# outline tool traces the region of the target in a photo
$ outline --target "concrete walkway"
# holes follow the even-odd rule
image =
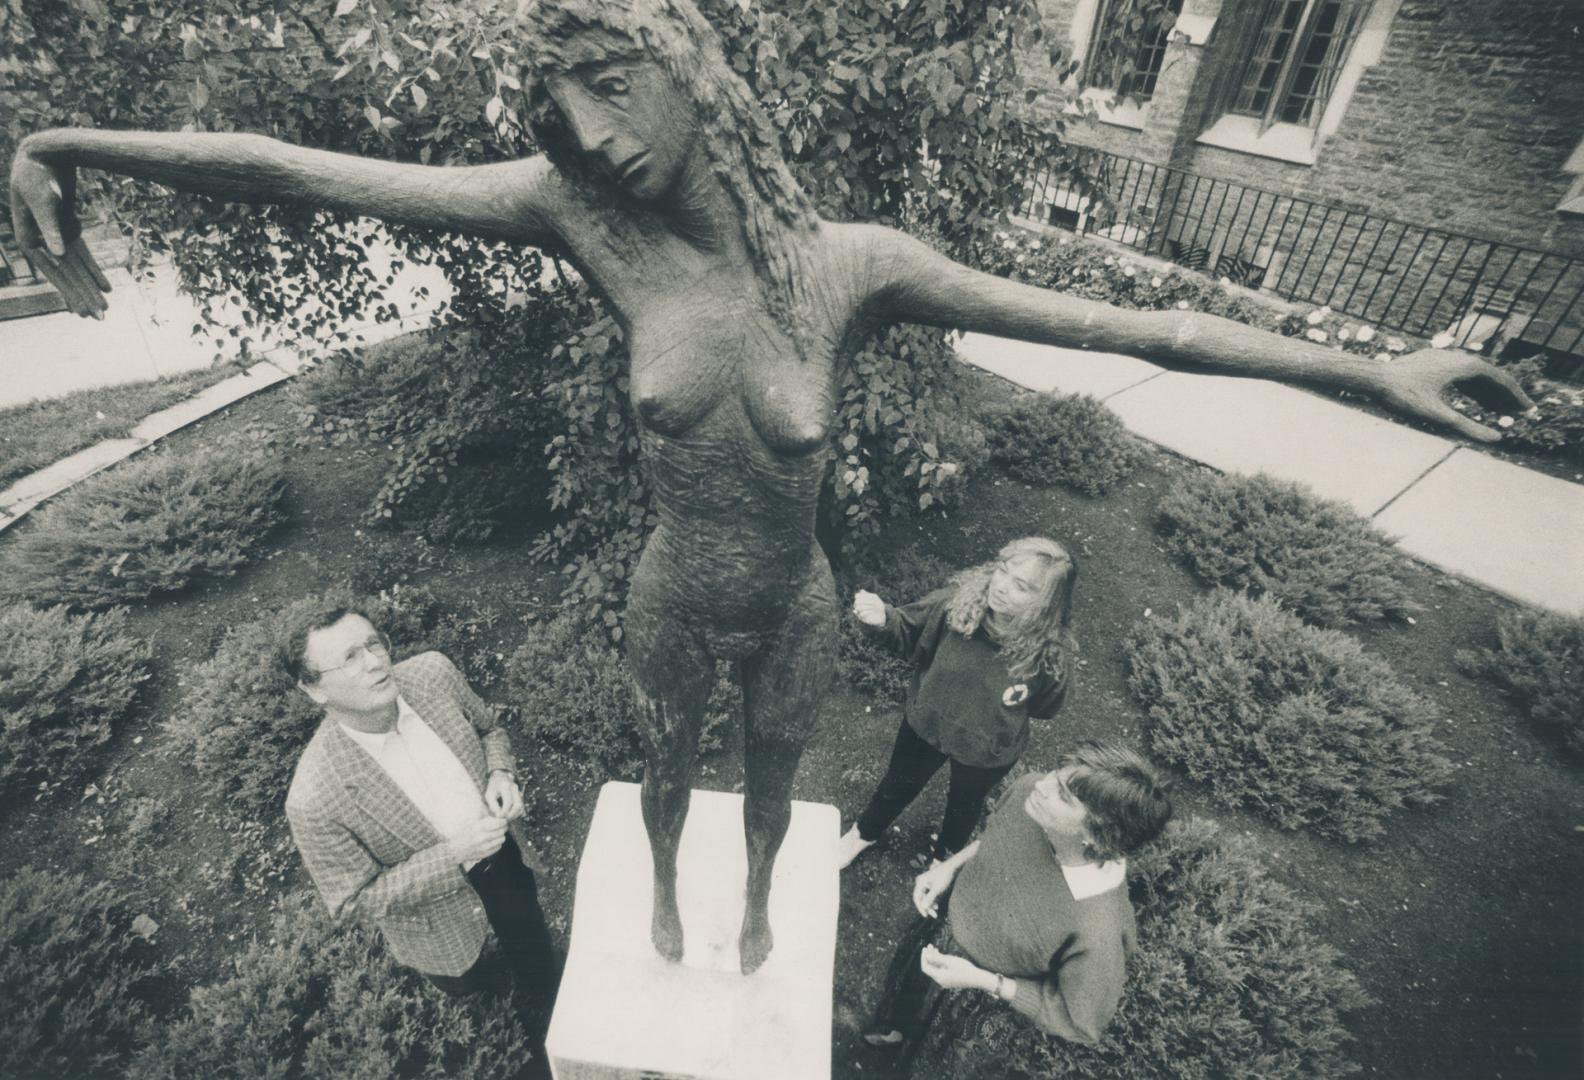
[[[1571,614],[1584,614],[1584,487],[1555,479],[1297,389],[1264,381],[1172,373],[1139,359],[1039,346],[969,334],[958,348],[965,360],[1033,390],[1089,394],[1106,402],[1134,432],[1182,455],[1227,472],[1264,472],[1306,484],[1320,495],[1347,503],[1398,539],[1403,551],[1514,600]],[[189,335],[196,313],[167,274],[150,284],[134,284],[123,273],[107,319],[95,322],[60,313],[0,322],[0,406],[53,397],[84,387],[107,386],[203,367],[215,355],[211,342]],[[127,437],[87,449],[0,492],[0,531],[49,497],[207,414],[291,376],[307,362],[294,350],[281,347],[244,372],[146,420]],[[365,341],[388,337],[420,323],[447,292],[435,272],[409,268],[389,295],[410,316],[401,322],[361,327]]]
[[[1229,473],[1266,473],[1307,485],[1321,496],[1345,502],[1398,540],[1401,549],[1433,565],[1517,601],[1570,614],[1584,614],[1584,487],[1493,458],[1454,442],[1375,417],[1305,391],[1272,382],[1170,372],[1139,359],[1033,345],[982,335],[967,335],[958,350],[966,361],[1033,390],[1089,394],[1104,401],[1134,432],[1177,453]]]

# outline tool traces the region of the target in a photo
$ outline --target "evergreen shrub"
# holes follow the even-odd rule
[[[913,665],[879,641],[859,623],[852,611],[852,597],[859,588],[874,592],[891,605],[901,608],[948,584],[954,571],[945,561],[916,547],[909,547],[889,557],[866,559],[843,574],[841,629],[837,658],[837,675],[856,691],[884,703],[902,704],[913,672]]]
[[[213,806],[234,823],[281,820],[285,795],[298,756],[320,722],[322,711],[288,679],[273,660],[293,624],[306,613],[329,602],[361,609],[391,640],[396,661],[435,648],[465,670],[470,666],[440,605],[423,589],[397,589],[372,597],[358,597],[347,589],[334,589],[324,594],[309,596],[228,630],[211,659],[197,665],[188,677],[181,705],[164,725],[167,752],[190,766],[192,783]]]
[[[1577,758],[1584,759],[1584,619],[1547,612],[1517,611],[1502,613],[1497,622],[1497,647],[1460,651],[1457,663],[1471,674],[1488,678],[1514,693],[1537,726],[1560,737],[1563,747]]]
[[[1129,860],[1130,891],[1138,920],[1138,948],[1129,961],[1125,994],[1117,1014],[1097,1044],[1087,1045],[1049,1036],[1002,1003],[980,993],[949,993],[915,1063],[914,1076],[990,1080],[1017,1077],[1255,1080],[1305,1080],[1356,1073],[1342,1016],[1370,1002],[1335,950],[1320,941],[1311,926],[1312,910],[1289,889],[1267,876],[1251,843],[1219,833],[1212,821],[1192,818],[1170,825],[1160,841]]]
[[[1393,541],[1344,504],[1317,497],[1301,485],[1264,475],[1248,476],[1193,473],[1161,500],[1158,523],[1168,548],[1205,582],[1268,596],[1318,626],[1336,627],[1382,619],[1404,619],[1420,608],[1411,598],[1407,560],[1393,549]]]
[[[992,413],[987,424],[991,460],[1004,465],[1012,476],[1028,483],[1045,486],[1061,484],[1091,496],[1103,495],[1128,479],[1146,459],[1146,451],[1115,414],[1093,396],[1043,394],[1024,397],[1008,407]]]
[[[158,970],[146,957],[151,950],[132,933],[133,914],[114,898],[109,886],[74,874],[25,867],[0,878],[0,997],[7,1005],[0,1012],[0,1075],[11,1079],[119,1076],[128,1058],[154,1033],[154,1019],[145,997]]]
[[[141,457],[84,482],[35,513],[32,521],[0,549],[0,590],[10,599],[22,599],[41,607],[65,603],[77,609],[98,609],[180,590],[196,582],[231,576],[245,565],[268,533],[285,515],[286,481],[278,465],[262,455],[226,449],[202,453],[170,453]]]
[[[1386,663],[1365,654],[1357,642],[1338,631],[1309,627],[1271,601],[1219,590],[1192,603],[1173,618],[1155,617],[1138,627],[1127,644],[1130,688],[1149,713],[1148,736],[1154,754],[1183,768],[1221,803],[1255,810],[1285,829],[1308,828],[1322,835],[1351,842],[1381,836],[1385,814],[1406,804],[1431,804],[1453,767],[1432,731],[1436,718],[1429,704],[1401,682]]]
[[[393,964],[374,932],[359,926],[335,930],[316,899],[292,898],[272,925],[269,940],[254,940],[234,963],[234,974],[192,991],[186,1013],[166,1027],[133,1063],[127,1075],[136,1080],[174,1080],[189,1077],[463,1077],[496,1080],[522,1076],[535,1051],[512,997],[486,993],[455,999],[427,982],[421,975]]]
[[[525,641],[507,662],[504,695],[513,705],[520,725],[532,739],[544,745],[560,760],[590,778],[638,779],[643,770],[644,754],[639,732],[639,715],[630,672],[623,655],[594,624],[570,611],[533,627]],[[740,694],[724,664],[719,666],[701,731],[700,748],[704,753],[721,749],[726,726],[740,711]]]
[[[150,649],[127,631],[125,612],[73,615],[60,606],[41,611],[19,604],[0,608],[0,799],[9,799],[40,779],[74,786],[93,768],[95,751],[107,742],[128,716],[143,684],[150,676]]]

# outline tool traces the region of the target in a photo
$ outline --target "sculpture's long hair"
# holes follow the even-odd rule
[[[646,58],[657,62],[691,101],[710,166],[740,210],[744,239],[772,314],[803,351],[805,336],[809,271],[803,264],[804,240],[816,232],[820,221],[811,202],[786,165],[776,131],[744,81],[725,62],[717,34],[689,0],[524,0],[519,9],[533,73],[529,87],[529,126],[554,165],[581,184],[609,183],[591,175],[574,140],[545,88],[545,77],[589,62]]]
[[[1040,591],[1020,615],[999,632],[998,645],[1012,675],[1025,678],[1045,673],[1065,682],[1076,641],[1070,629],[1074,588],[1078,573],[1077,561],[1058,543],[1043,537],[1027,537],[1010,542],[999,551],[997,559],[961,572],[953,580],[955,589],[947,605],[946,616],[948,627],[968,637],[978,630],[987,616],[990,580],[998,564],[1028,557],[1039,563],[1044,571]]]

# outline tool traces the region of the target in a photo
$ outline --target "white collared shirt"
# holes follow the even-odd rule
[[[1074,900],[1084,900],[1107,892],[1122,885],[1126,878],[1126,859],[1119,859],[1100,863],[1088,863],[1074,866],[1062,865],[1061,870]]]
[[[377,734],[358,731],[342,724],[345,733],[367,751],[398,787],[414,804],[442,838],[452,835],[467,823],[488,813],[481,794],[467,770],[443,739],[402,698],[398,697],[398,720],[393,730]]]

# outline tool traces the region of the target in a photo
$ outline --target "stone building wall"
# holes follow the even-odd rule
[[[1521,295],[1532,308],[1550,293],[1549,310],[1559,311],[1584,281],[1584,265],[1563,274],[1561,258],[1547,261],[1440,236],[1439,229],[1584,259],[1584,216],[1556,210],[1576,178],[1562,168],[1584,135],[1584,2],[1574,0],[1375,0],[1394,5],[1376,62],[1363,69],[1333,131],[1319,143],[1311,165],[1201,144],[1216,75],[1230,60],[1225,24],[1204,44],[1173,43],[1140,129],[1060,115],[1061,92],[1041,97],[1049,116],[1062,118],[1066,141],[1188,171],[1206,180],[1196,190],[1163,173],[1132,183],[1161,223],[1152,245],[1168,256],[1167,244],[1209,248],[1210,269],[1235,257],[1268,266],[1267,288],[1279,274],[1283,291],[1323,300],[1336,282],[1357,301],[1375,293],[1378,308],[1394,293],[1430,323]],[[1328,215],[1273,199],[1225,198],[1217,179],[1345,208]],[[1048,34],[1072,42],[1081,0],[1041,0]],[[1251,0],[1185,0],[1184,15],[1232,18],[1257,5]],[[1275,261],[1250,238],[1284,222],[1288,223]],[[1301,259],[1316,248],[1332,253],[1300,271]],[[1198,224],[1208,212],[1216,215],[1214,228]],[[1192,218],[1200,239],[1185,233]]]

